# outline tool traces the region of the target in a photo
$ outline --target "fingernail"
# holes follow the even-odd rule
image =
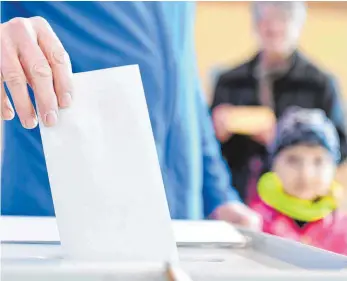
[[[60,107],[69,107],[71,103],[72,99],[72,98],[70,93],[68,93],[64,94],[63,96],[61,96],[60,100],[59,104],[60,102]]]
[[[46,126],[53,126],[57,123],[58,119],[57,112],[53,110],[45,114],[44,118],[44,122]]]
[[[7,105],[5,106],[4,106],[2,110],[1,115],[4,120],[12,120],[14,118],[15,114],[12,108]]]
[[[27,119],[24,121],[24,127],[27,129],[32,129],[36,127],[38,123],[38,121],[36,117],[32,117]]]

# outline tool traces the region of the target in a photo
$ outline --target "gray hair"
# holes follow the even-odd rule
[[[293,21],[294,22],[300,26],[304,24],[306,17],[307,13],[307,9],[306,4],[304,1],[254,1],[251,6],[253,19],[256,21],[260,20],[262,16],[261,12],[261,8],[267,5],[270,5],[277,8],[278,9],[283,11],[286,12]]]

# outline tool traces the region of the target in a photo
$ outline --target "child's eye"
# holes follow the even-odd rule
[[[298,157],[294,156],[295,155],[291,155],[287,157],[287,163],[292,164],[297,164],[299,161]]]
[[[321,166],[323,164],[324,160],[325,159],[319,158],[315,158],[314,162],[316,166]]]

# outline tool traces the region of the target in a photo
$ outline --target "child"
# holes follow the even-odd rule
[[[258,182],[258,197],[249,205],[263,217],[263,230],[268,233],[295,240],[341,254],[347,254],[347,216],[338,210],[338,201],[343,189],[334,180],[336,168],[340,158],[339,138],[334,126],[322,111],[317,109],[304,109],[295,107],[289,109],[278,122],[275,140],[271,149],[271,172],[264,174]]]

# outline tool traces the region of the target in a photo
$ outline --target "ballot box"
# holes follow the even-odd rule
[[[305,281],[311,280],[322,281],[347,280],[347,257],[328,252],[299,243],[261,233],[254,232],[239,228],[238,230],[245,238],[246,244],[236,237],[229,240],[221,234],[227,225],[222,222],[205,222],[173,221],[173,230],[179,233],[176,239],[179,251],[180,262],[176,264],[168,264],[168,260],[161,263],[118,263],[103,261],[84,262],[65,258],[61,248],[54,218],[2,218],[1,257],[1,281],[129,281],[233,281],[288,281],[296,280]],[[210,233],[204,236],[201,232]]]

